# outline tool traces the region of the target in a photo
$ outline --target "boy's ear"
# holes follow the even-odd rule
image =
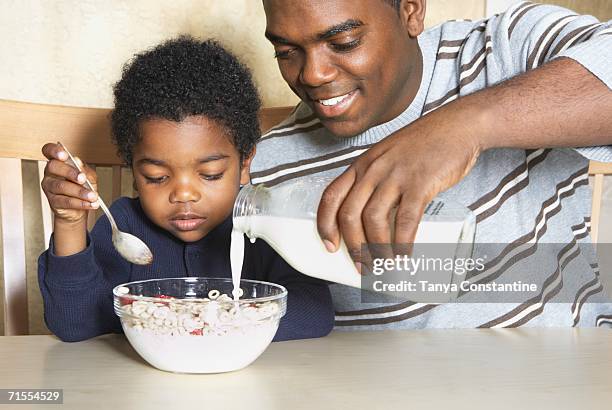
[[[250,169],[251,163],[256,153],[256,147],[254,147],[250,153],[243,160],[241,165],[240,176],[240,185],[247,185],[250,181]]]

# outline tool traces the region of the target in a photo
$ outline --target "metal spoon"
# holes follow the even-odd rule
[[[146,244],[140,239],[133,235],[119,230],[113,217],[100,195],[98,193],[98,203],[110,221],[112,232],[112,242],[115,248],[123,258],[132,263],[140,265],[147,265],[151,263],[153,259],[152,253]],[[96,192],[93,186],[87,178],[85,173],[72,155],[62,143],[57,142],[68,155],[72,163],[79,171],[85,175],[85,183],[90,190]]]

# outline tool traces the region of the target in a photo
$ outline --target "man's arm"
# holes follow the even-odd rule
[[[499,85],[465,97],[457,107],[448,107],[451,114],[457,111],[470,110],[480,114],[474,127],[476,142],[481,150],[497,148],[582,147],[600,145],[612,145],[612,91],[602,82],[574,60],[563,58],[549,63],[537,69],[511,79]]]
[[[559,59],[492,87],[456,100],[425,116],[382,141],[356,160],[348,170],[330,185],[324,194],[319,210],[318,226],[322,239],[329,241],[332,249],[338,247],[341,233],[355,261],[368,256],[358,254],[362,243],[403,243],[412,242],[425,207],[436,195],[458,183],[472,168],[482,151],[493,148],[575,147],[612,144],[612,91],[599,79],[572,59]],[[389,217],[396,206],[397,212],[395,223],[395,237],[391,237]]]

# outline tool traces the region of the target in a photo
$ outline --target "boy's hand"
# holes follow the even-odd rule
[[[43,146],[42,153],[49,161],[46,166],[41,186],[47,197],[51,208],[55,215],[55,222],[65,222],[72,224],[86,221],[88,210],[98,209],[98,196],[96,192],[91,191],[84,186],[85,180],[85,175],[81,174],[71,163],[66,152],[57,143],[48,143]],[[82,163],[79,158],[75,158],[86,174],[88,179],[97,190],[97,176],[95,171]]]

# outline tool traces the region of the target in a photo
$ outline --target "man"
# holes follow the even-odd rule
[[[606,321],[612,312],[604,303],[592,304],[603,293],[592,248],[576,245],[588,242],[589,209],[588,160],[612,161],[612,23],[601,23],[589,16],[578,16],[562,8],[523,2],[515,5],[505,13],[480,22],[449,22],[423,32],[425,0],[263,0],[267,21],[266,35],[275,48],[281,74],[302,102],[286,121],[261,138],[252,168],[252,182],[271,185],[317,173],[338,178],[324,192],[318,214],[319,233],[329,251],[337,250],[341,236],[356,263],[369,261],[359,250],[364,243],[411,243],[426,205],[436,196],[459,202],[472,210],[477,218],[476,243],[499,242],[506,244],[474,281],[490,280],[509,270],[515,261],[537,254],[538,243],[555,243],[567,245],[541,265],[543,278],[538,294],[507,304],[425,304],[409,302],[364,308],[358,291],[337,285],[332,286],[338,328],[350,329],[392,327],[478,327],[531,325],[564,326],[592,326]],[[388,221],[393,211],[397,210],[394,231]]]

